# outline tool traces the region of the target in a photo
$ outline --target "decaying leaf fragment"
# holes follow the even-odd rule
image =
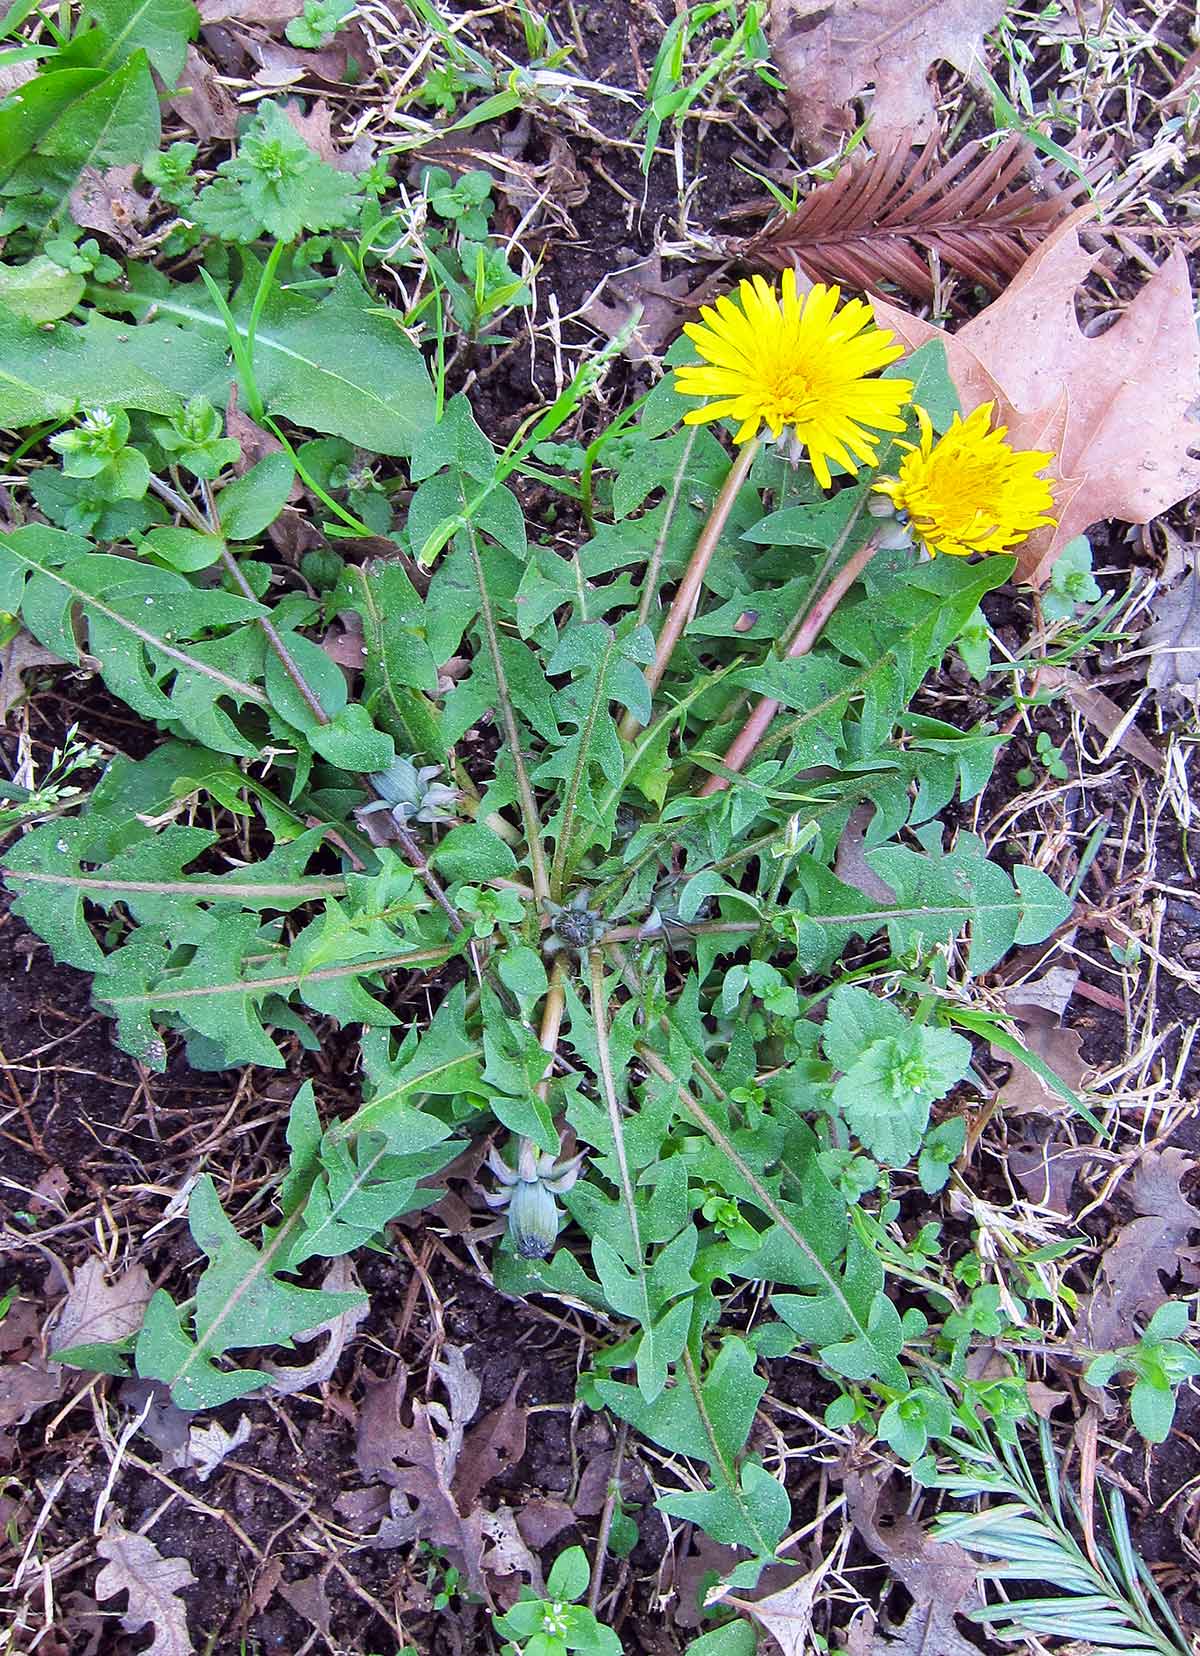
[[[154,1632],[153,1641],[144,1649],[143,1656],[194,1656],[194,1647],[188,1633],[185,1607],[178,1596],[180,1590],[195,1583],[196,1578],[185,1558],[164,1558],[155,1545],[144,1536],[114,1525],[98,1540],[97,1551],[106,1561],[95,1582],[95,1597],[107,1600],[122,1592],[128,1592],[128,1608],[120,1615],[121,1627],[132,1633],[152,1624]]]
[[[775,0],[771,29],[774,57],[784,77],[797,134],[806,150],[818,156],[828,154],[857,124],[850,103],[870,86],[875,88],[869,114],[869,134],[874,147],[906,130],[921,141],[933,130],[936,116],[927,72],[936,60],[946,60],[966,74],[980,51],[983,37],[999,20],[1006,8],[1002,0],[834,0]]]
[[[863,1540],[911,1595],[913,1602],[903,1622],[889,1628],[884,1622],[875,1628],[873,1641],[859,1640],[864,1656],[955,1656],[978,1656],[978,1650],[957,1630],[956,1613],[967,1612],[981,1604],[976,1583],[976,1567],[969,1555],[959,1545],[933,1540],[914,1517],[900,1516],[886,1523],[880,1510],[882,1488],[875,1480],[850,1473],[845,1482],[848,1514]]]
[[[1169,1297],[1161,1282],[1160,1273],[1172,1274],[1200,1256],[1188,1243],[1200,1226],[1200,1210],[1185,1198],[1180,1181],[1198,1165],[1177,1148],[1145,1152],[1124,1189],[1138,1216],[1122,1227],[1102,1257],[1096,1290],[1081,1315],[1079,1334],[1095,1350],[1109,1350],[1136,1339],[1138,1327]]]
[[[1141,648],[1151,650],[1147,668],[1147,680],[1151,688],[1160,692],[1195,685],[1200,679],[1200,566],[1193,565],[1179,585],[1158,595],[1152,602],[1153,621],[1140,640]]]
[[[1040,530],[1019,550],[1018,578],[1042,586],[1060,549],[1069,540],[1105,518],[1144,524],[1200,487],[1200,423],[1191,414],[1200,396],[1200,347],[1194,322],[1188,268],[1183,251],[1176,247],[1110,328],[1092,339],[1082,333],[1075,312],[1076,293],[1100,256],[1082,248],[1073,214],[1033,254],[1001,297],[952,336],[886,302],[875,302],[876,318],[913,348],[936,336],[946,345],[950,372],[966,409],[997,397],[1014,446],[1053,449],[1059,454],[1053,473],[1057,527]]]

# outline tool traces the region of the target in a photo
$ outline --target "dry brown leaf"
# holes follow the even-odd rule
[[[983,36],[998,22],[1006,7],[1002,0],[834,0],[777,0],[771,11],[771,34],[775,60],[787,84],[789,105],[798,136],[806,150],[817,156],[828,155],[857,124],[851,104],[869,85],[875,88],[868,112],[870,139],[875,148],[905,132],[922,141],[935,129],[936,116],[928,72],[934,61],[947,60],[965,74],[980,54]]]
[[[385,1482],[391,1489],[390,1512],[371,1544],[394,1547],[419,1538],[446,1549],[473,1592],[488,1598],[482,1563],[483,1531],[479,1508],[461,1515],[451,1490],[468,1424],[478,1405],[481,1389],[479,1380],[467,1371],[461,1350],[445,1347],[446,1362],[432,1365],[449,1398],[449,1410],[438,1401],[413,1401],[411,1427],[401,1420],[408,1378],[403,1368],[369,1388],[360,1416],[355,1458],[365,1477]]]
[[[1069,1399],[1069,1393],[1052,1389],[1039,1380],[1033,1379],[1026,1382],[1026,1396],[1033,1411],[1040,1419],[1050,1420],[1054,1410]]]
[[[532,1549],[539,1551],[577,1522],[577,1516],[571,1505],[563,1500],[550,1497],[536,1497],[523,1505],[517,1515],[518,1527],[523,1538]]]
[[[1097,1288],[1081,1316],[1080,1333],[1095,1350],[1109,1350],[1136,1339],[1137,1326],[1169,1298],[1161,1283],[1160,1273],[1175,1274],[1182,1260],[1192,1261],[1197,1254],[1187,1246],[1191,1234],[1200,1229],[1200,1211],[1182,1195],[1181,1179],[1198,1165],[1180,1150],[1173,1148],[1162,1151],[1146,1150],[1125,1190],[1138,1216],[1121,1229],[1102,1257]]]
[[[136,164],[98,171],[90,167],[84,168],[70,198],[71,215],[77,224],[100,232],[127,252],[141,247],[140,226],[144,223],[151,203],[132,188],[133,180],[138,170]]]
[[[1075,312],[1076,293],[1099,257],[1081,247],[1074,214],[1032,255],[1003,295],[952,336],[890,304],[876,301],[876,318],[912,348],[937,337],[945,343],[950,371],[966,410],[1001,393],[1001,409],[1017,446],[1055,449],[1055,527],[1038,531],[1019,551],[1018,578],[1041,587],[1063,544],[1105,518],[1144,524],[1200,487],[1200,462],[1188,452],[1200,442],[1200,424],[1190,415],[1200,393],[1200,342],[1194,325],[1188,267],[1182,250],[1175,248],[1108,331],[1090,339],[1082,333]]]
[[[44,1406],[57,1400],[65,1383],[62,1369],[48,1367],[42,1358],[36,1356],[24,1362],[7,1363],[0,1367],[0,1428],[22,1425]]]
[[[303,111],[291,99],[284,107],[284,113],[303,141],[334,169],[357,173],[365,171],[371,166],[374,154],[374,146],[368,138],[361,138],[349,147],[339,144],[332,131],[332,119],[329,107],[323,100],[317,100],[307,112]]]
[[[787,1583],[781,1588],[753,1601],[728,1594],[722,1601],[736,1607],[766,1631],[784,1656],[808,1656],[814,1645],[812,1638],[814,1603],[836,1555],[836,1547],[817,1567]]]
[[[187,1561],[181,1557],[165,1558],[147,1537],[111,1525],[97,1542],[97,1552],[106,1562],[96,1579],[94,1591],[98,1599],[109,1599],[122,1592],[128,1592],[128,1607],[120,1616],[121,1625],[127,1632],[137,1632],[149,1624],[154,1627],[153,1641],[143,1649],[142,1656],[194,1656],[194,1647],[189,1636],[185,1608],[177,1593],[197,1581]]]
[[[226,22],[255,23],[270,27],[281,25],[301,14],[305,0],[197,0],[202,25]]]
[[[980,1604],[976,1583],[976,1566],[965,1550],[954,1544],[934,1541],[914,1518],[902,1515],[885,1524],[879,1511],[881,1488],[875,1481],[852,1472],[844,1480],[848,1514],[860,1535],[914,1600],[903,1623],[891,1628],[883,1624],[875,1630],[873,1642],[862,1647],[871,1656],[976,1656],[979,1651],[961,1635],[955,1620],[957,1612],[967,1613]]]
[[[184,71],[178,88],[164,98],[164,108],[175,114],[203,141],[234,138],[237,129],[238,107],[211,62],[190,44],[187,49]]]
[[[245,44],[250,54],[260,65],[253,78],[258,85],[270,88],[285,88],[316,79],[332,84],[342,81],[346,63],[345,49],[339,43],[321,50],[302,51],[275,40],[261,39],[248,39]]]
[[[1039,978],[1014,985],[1004,990],[1002,996],[1005,1006],[1011,1012],[1018,1013],[1020,1009],[1034,1007],[1060,1020],[1063,1016],[1078,983],[1080,971],[1067,967],[1051,967]]]
[[[618,302],[612,305],[595,295],[581,312],[585,320],[611,340],[616,337],[640,308],[641,314],[623,353],[630,361],[637,362],[656,359],[679,332],[681,321],[692,315],[691,306],[684,306],[692,285],[692,277],[686,274],[669,279],[663,278],[660,255],[655,253],[635,265],[611,275],[605,286]]]
[[[62,1361],[60,1354],[78,1346],[114,1342],[128,1338],[139,1330],[152,1292],[151,1282],[146,1267],[133,1265],[114,1281],[108,1281],[102,1261],[92,1256],[75,1272],[67,1298],[59,1309],[56,1323],[50,1338],[50,1354]]]
[[[205,1483],[232,1452],[249,1440],[252,1430],[248,1417],[242,1415],[232,1433],[228,1431],[216,1420],[202,1426],[192,1426],[189,1433],[186,1465],[194,1471],[198,1482]]]
[[[851,162],[808,193],[796,212],[777,215],[756,237],[729,239],[726,251],[747,261],[782,270],[794,265],[813,281],[836,282],[877,294],[891,284],[923,303],[934,298],[934,264],[957,271],[996,294],[1014,277],[1033,249],[1067,213],[1084,186],[1078,178],[1059,184],[1019,182],[1031,163],[1033,148],[1015,135],[992,152],[972,143],[939,165],[935,140],[914,156],[907,134],[869,160]]]
[[[1194,565],[1179,586],[1157,595],[1150,606],[1155,619],[1140,639],[1141,648],[1151,651],[1148,663],[1147,681],[1152,689],[1159,692],[1195,685],[1200,678],[1200,569]]]
[[[1069,702],[1091,726],[1106,738],[1111,745],[1120,746],[1133,758],[1161,777],[1165,772],[1165,760],[1133,722],[1137,709],[1126,711],[1079,673],[1065,668],[1045,667],[1040,670],[1038,687],[1063,689]],[[1200,630],[1200,607],[1195,616],[1195,626]],[[1200,671],[1200,648],[1197,649],[1197,666]]]
[[[30,1299],[18,1298],[0,1321],[0,1356],[10,1359],[0,1366],[0,1429],[23,1424],[39,1409],[57,1399],[65,1384],[65,1374],[59,1366],[48,1366],[43,1353],[40,1316],[37,1307]]]
[[[856,889],[873,902],[895,906],[898,900],[895,890],[866,862],[865,847],[866,833],[875,814],[875,806],[865,801],[854,808],[839,839],[835,858],[834,873],[841,882]]]
[[[6,644],[0,648],[0,725],[4,722],[9,711],[26,694],[21,674],[42,666],[64,665],[62,659],[35,642],[27,632],[21,630]]]
[[[452,1491],[458,1511],[470,1511],[477,1503],[483,1489],[493,1478],[515,1466],[521,1459],[525,1451],[528,1411],[517,1404],[516,1397],[524,1378],[523,1369],[518,1375],[505,1402],[484,1417],[465,1437],[454,1479]]]
[[[1075,1181],[1081,1170],[1093,1157],[1090,1151],[1055,1140],[1012,1146],[1005,1155],[1008,1168],[1031,1202],[1066,1217],[1071,1215],[1071,1197]]]
[[[1046,1063],[1073,1092],[1080,1089],[1088,1067],[1082,1057],[1080,1036],[1075,1030],[1063,1028],[1052,1014],[1037,1006],[1030,1005],[1020,1009],[1017,1018],[1025,1045]],[[1016,1062],[1001,1047],[991,1046],[991,1055],[1000,1061],[1009,1061],[1012,1066],[1011,1074],[998,1093],[999,1104],[1007,1115],[1036,1114],[1057,1115],[1069,1112],[1072,1106],[1061,1094],[1051,1089],[1026,1065]]]
[[[70,1177],[60,1165],[54,1164],[38,1177],[30,1201],[30,1209],[34,1212],[43,1212],[51,1208],[65,1216],[69,1213],[65,1203],[66,1196],[70,1193],[72,1186]]]
[[[277,1592],[300,1616],[314,1627],[328,1640],[331,1630],[332,1607],[329,1602],[325,1586],[325,1573],[298,1578],[295,1582],[278,1581]]]

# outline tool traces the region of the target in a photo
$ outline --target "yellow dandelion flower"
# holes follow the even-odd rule
[[[897,511],[906,514],[913,534],[931,554],[964,555],[1005,552],[1025,540],[1036,529],[1058,521],[1047,514],[1054,501],[1049,482],[1037,475],[1053,458],[1053,453],[1014,449],[1006,442],[1007,426],[990,427],[995,405],[990,402],[977,407],[964,422],[957,414],[949,430],[936,442],[928,415],[917,406],[921,440],[915,445],[901,444],[907,451],[895,479],[881,479],[874,488],[888,497]]]
[[[704,362],[676,367],[676,386],[680,394],[708,399],[704,406],[685,413],[685,424],[700,424],[731,417],[741,422],[735,440],[741,445],[756,436],[764,422],[776,439],[789,427],[804,448],[821,487],[831,487],[830,458],[856,476],[858,465],[876,463],[874,431],[898,432],[905,428],[898,411],[911,399],[911,381],[868,378],[904,354],[891,332],[875,328],[871,306],[854,298],[838,309],[841,289],[817,283],[805,297],[798,296],[794,269],[784,271],[779,293],[760,276],[740,282],[736,302],[727,294],[701,310],[702,321],[683,328]]]

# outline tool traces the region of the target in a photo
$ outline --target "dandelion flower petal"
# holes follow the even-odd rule
[[[1006,426],[990,427],[995,405],[989,402],[976,407],[965,420],[956,414],[949,430],[936,441],[926,410],[917,406],[920,442],[908,446],[895,477],[880,479],[874,488],[889,499],[897,511],[906,514],[913,534],[930,553],[960,556],[1008,551],[1022,542],[1036,529],[1058,521],[1048,513],[1054,502],[1050,483],[1038,474],[1055,458],[1050,452],[1015,450],[1005,441]]]
[[[855,455],[863,464],[874,464],[876,432],[904,430],[900,412],[911,396],[911,381],[869,378],[904,354],[890,332],[875,327],[870,304],[855,298],[842,305],[840,288],[817,283],[805,296],[798,293],[795,271],[789,268],[776,289],[759,274],[740,283],[734,295],[724,294],[700,310],[700,320],[683,328],[701,361],[676,367],[676,387],[682,395],[706,399],[704,406],[687,411],[684,422],[692,426],[730,417],[741,422],[734,440],[741,445],[757,435],[764,422],[775,438],[789,427],[806,450],[821,487],[831,488],[830,459],[855,474]]]

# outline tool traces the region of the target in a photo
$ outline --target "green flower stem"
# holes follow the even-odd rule
[[[589,955],[591,1003],[601,1084],[613,1137],[622,1198],[636,1259],[644,1259],[633,1185],[625,1147],[623,1125],[612,1066],[604,982],[605,958],[602,948],[594,948]]]
[[[699,538],[691,559],[673,598],[658,639],[654,661],[645,670],[646,681],[652,693],[656,690],[698,599],[707,569],[736,500],[748,476],[760,446],[760,438],[753,438],[740,448]],[[640,729],[639,720],[627,712],[618,730],[622,740],[631,741]]]
[[[786,652],[786,658],[796,658],[809,653],[840,602],[877,550],[878,540],[872,535],[847,561],[831,580],[799,625]],[[779,709],[781,703],[765,696],[757,702],[723,756],[722,764],[730,772],[740,772],[750,760]],[[699,790],[699,797],[708,797],[725,789],[730,785],[726,776],[713,773]]]
[[[519,729],[509,693],[490,596],[488,592],[477,538],[472,524],[468,518],[462,525],[467,538],[480,598],[480,611],[490,660],[497,688],[497,699],[508,748],[513,762],[528,853],[532,885],[539,906],[550,899],[551,893],[541,835],[541,825],[534,794],[522,753]]]
[[[614,636],[610,633],[603,660],[596,677],[596,692],[593,696],[581,732],[577,758],[564,796],[559,831],[550,873],[550,893],[555,901],[561,902],[572,865],[570,858],[578,800],[586,771],[596,724],[607,699],[603,694],[610,661],[616,645]]]

